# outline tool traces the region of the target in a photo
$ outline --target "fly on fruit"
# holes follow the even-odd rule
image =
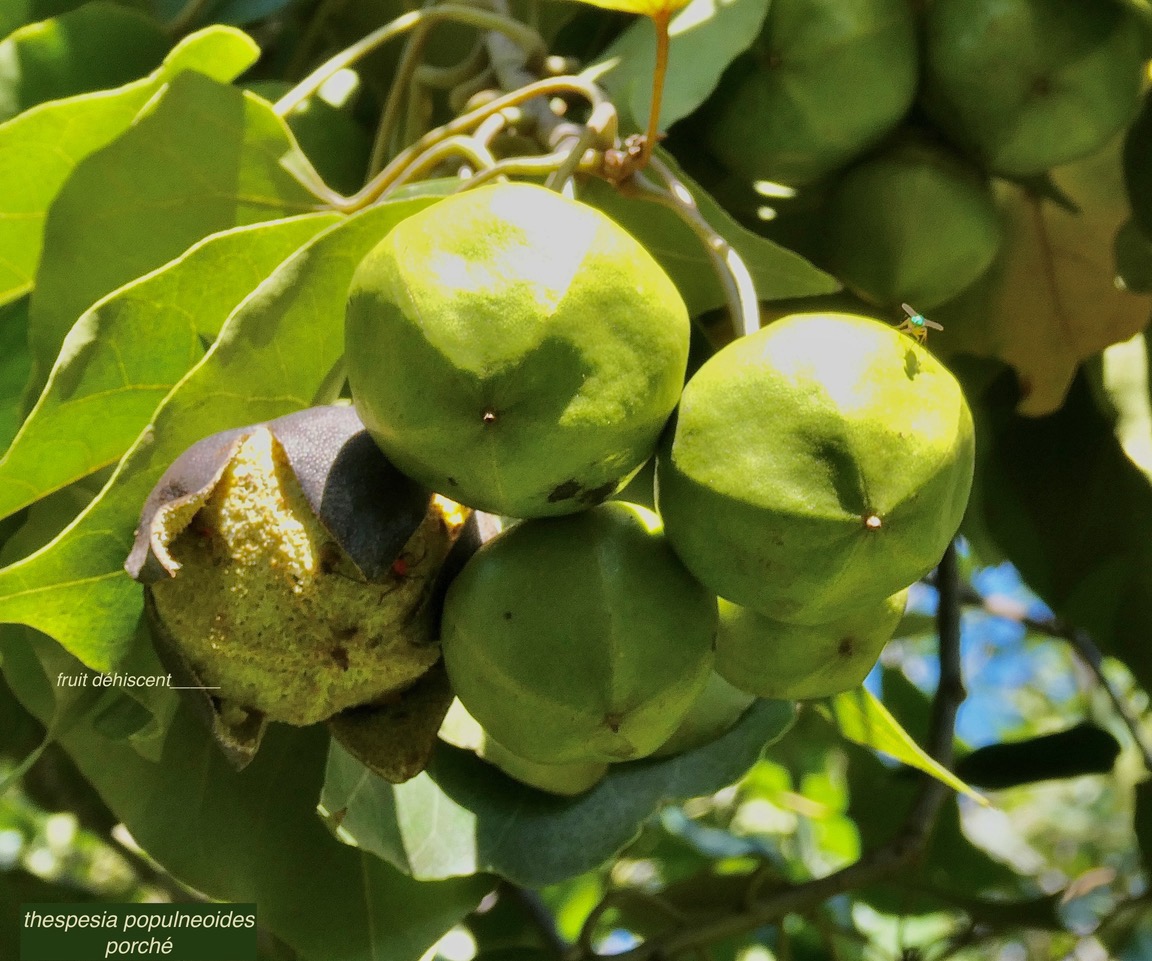
[[[906,315],[906,319],[898,326],[897,330],[907,333],[920,343],[924,343],[927,338],[927,328],[943,331],[943,327],[939,324],[926,318],[905,302],[901,306]]]

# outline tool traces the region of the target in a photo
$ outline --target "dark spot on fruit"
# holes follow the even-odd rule
[[[603,721],[613,733],[618,733],[622,722],[622,717],[619,713],[612,712],[605,714]]]
[[[511,620],[513,616],[512,611],[506,611],[502,613],[505,620]]]
[[[340,640],[348,640],[356,636],[359,632],[359,626],[349,626],[347,627],[339,628],[333,631],[333,635]]]
[[[840,640],[837,650],[839,655],[843,657],[851,656],[853,652],[855,644],[854,638],[850,637],[846,637]]]
[[[1032,81],[1032,91],[1035,96],[1046,96],[1052,92],[1052,84],[1050,78],[1046,76],[1039,76]]]
[[[587,490],[577,495],[577,498],[581,503],[589,505],[595,505],[600,503],[614,492],[616,485],[614,481],[609,481],[595,488]]]
[[[453,477],[449,476],[447,479],[450,484],[454,486],[458,486],[458,481]]]
[[[581,490],[580,484],[574,480],[568,480],[555,487],[549,494],[547,499],[550,503],[554,503],[575,497]]]
[[[329,653],[332,659],[342,671],[348,671],[350,664],[347,649],[341,645],[336,645],[330,649]]]
[[[486,424],[493,424],[497,419],[497,415],[495,411],[489,408],[482,413],[482,421]]]

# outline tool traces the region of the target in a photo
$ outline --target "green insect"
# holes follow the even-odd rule
[[[907,333],[920,343],[924,343],[927,338],[927,328],[943,331],[943,327],[939,324],[926,318],[905,302],[901,306],[907,317],[897,328],[897,330]]]

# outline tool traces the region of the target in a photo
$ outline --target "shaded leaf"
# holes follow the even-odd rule
[[[700,240],[676,213],[661,204],[630,197],[598,181],[590,184],[581,199],[600,208],[636,237],[660,263],[674,281],[693,316],[726,305],[724,293],[710,260]],[[660,157],[687,186],[705,219],[740,255],[751,273],[759,299],[769,300],[825,294],[841,289],[838,282],[800,256],[742,227],[678,167],[669,155],[661,151]]]
[[[1124,223],[1117,232],[1114,242],[1114,253],[1118,279],[1128,291],[1144,294],[1152,293],[1152,240],[1142,232],[1132,219]]]
[[[295,249],[339,218],[335,214],[306,216],[213,234],[172,262],[110,294],[86,312],[68,334],[43,393],[0,462],[0,517],[6,516],[60,487],[118,460],[149,421],[158,402],[202,356],[231,311]]]
[[[141,434],[97,499],[63,533],[41,551],[0,571],[0,620],[32,626],[52,636],[88,666],[108,670],[124,655],[142,608],[141,590],[123,569],[143,502],[165,469],[187,446],[213,433],[272,418],[306,407],[341,353],[345,295],[355,266],[394,224],[435,199],[417,198],[380,204],[323,232],[279,267],[227,321],[212,348],[160,404],[150,426]]]
[[[316,202],[283,165],[294,146],[286,127],[265,101],[190,70],[179,75],[118,140],[80,163],[51,207],[44,235],[44,251],[31,302],[29,330],[37,388],[46,376],[68,331],[80,315],[99,298],[173,258],[206,235],[235,226],[260,222],[316,209]]]
[[[0,38],[25,25],[60,15],[81,6],[86,0],[6,0],[0,7]]]
[[[260,51],[249,37],[231,28],[213,27],[185,38],[171,51],[160,68],[146,78],[120,88],[41,104],[0,126],[0,181],[5,187],[0,199],[0,305],[31,290],[42,252],[45,221],[49,206],[80,161],[115,140],[132,122],[137,113],[166,82],[183,70],[195,70],[222,81],[229,82],[254,62]]]
[[[1135,797],[1134,827],[1139,850],[1145,868],[1152,864],[1152,780],[1144,780],[1134,787]]]
[[[978,466],[970,514],[1019,570],[1022,578],[1066,624],[1086,629],[1104,652],[1122,659],[1145,689],[1152,689],[1152,664],[1147,655],[1147,639],[1152,628],[1152,486],[1113,434],[1114,424],[1098,407],[1085,375],[1079,375],[1061,409],[1044,418],[1024,418],[1011,413],[1017,395],[1009,382],[997,381],[977,406]]]
[[[982,747],[960,759],[956,765],[956,775],[968,783],[988,789],[1001,789],[1048,780],[1068,778],[1088,774],[1102,774],[1111,771],[1120,751],[1120,745],[1110,733],[1090,723],[1082,723],[1065,730],[1017,741],[993,744]]]
[[[315,801],[323,775],[327,736],[320,726],[303,729],[275,726],[257,758],[242,775],[233,771],[188,709],[182,708],[170,728],[159,763],[145,761],[123,743],[103,737],[88,725],[77,725],[62,739],[65,747],[136,841],[178,879],[217,899],[257,903],[260,920],[299,952],[303,961],[413,961],[474,906],[491,885],[484,877],[421,885],[371,857],[336,843],[315,815]],[[22,702],[45,722],[53,712],[53,688],[48,678],[83,669],[54,643],[21,629],[9,629],[0,640],[6,653],[4,674]]]
[[[611,766],[608,775],[587,793],[573,798],[549,794],[518,783],[470,753],[441,744],[425,773],[402,785],[391,785],[371,773],[338,746],[332,746],[322,802],[327,811],[341,811],[340,838],[384,858],[416,878],[433,879],[490,871],[527,886],[542,886],[576,876],[612,857],[636,835],[643,821],[662,804],[716,791],[738,779],[758,758],[766,745],[782,735],[794,720],[793,704],[760,700],[732,730],[710,744],[668,759],[639,761]]]
[[[30,368],[30,356],[27,334],[29,299],[25,296],[0,308],[0,448],[6,448],[17,432],[24,417],[23,395]]]
[[[669,68],[660,113],[662,124],[666,127],[687,116],[703,103],[717,86],[724,71],[735,58],[749,48],[759,33],[766,18],[770,0],[693,0],[673,17],[670,26]],[[655,35],[651,24],[642,20],[631,25],[583,74],[604,88],[620,111],[625,125],[643,130],[648,120],[655,63]],[[641,7],[660,6],[676,9],[684,4],[665,4],[657,0],[610,0],[597,6],[647,14]]]
[[[55,18],[22,27],[0,43],[0,121],[4,121],[37,104],[100,89],[116,87],[145,75],[160,63],[169,47],[168,37],[155,22],[143,14],[103,0],[96,1]]]
[[[999,358],[1016,368],[1021,386],[1020,412],[1034,416],[1050,413],[1061,405],[1080,363],[1111,344],[1126,340],[1146,326],[1152,309],[1152,297],[1127,290],[1117,282],[1112,242],[1130,215],[1121,176],[1119,141],[1092,157],[1051,171],[1054,186],[1077,206],[1079,214],[1008,183],[999,184],[999,197],[1006,222],[1005,244],[989,278],[933,314],[946,328],[937,338],[942,349]]]
[[[981,803],[986,803],[982,797],[924,752],[885,707],[864,686],[835,696],[824,701],[825,708],[843,736],[853,742],[886,754],[907,765],[930,775],[956,791],[966,794]]]

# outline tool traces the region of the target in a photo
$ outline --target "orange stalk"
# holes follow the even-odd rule
[[[653,79],[652,97],[646,134],[638,167],[641,169],[647,164],[659,136],[659,119],[664,83],[668,65],[670,41],[669,27],[672,11],[666,7],[650,14],[656,30],[656,58]]]

